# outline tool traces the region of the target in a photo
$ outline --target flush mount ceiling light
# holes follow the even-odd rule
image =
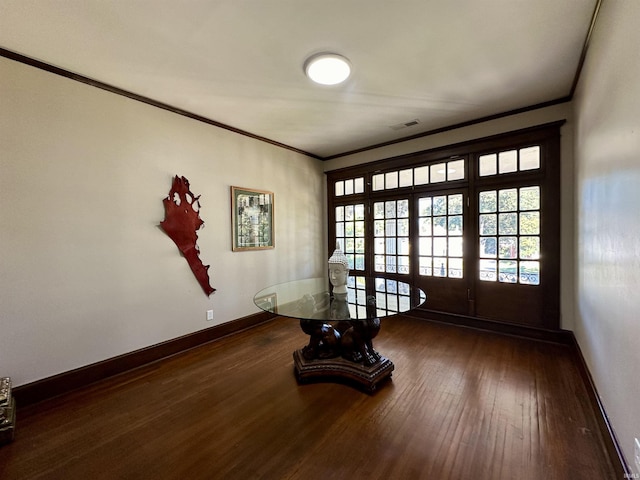
[[[350,76],[351,68],[349,61],[343,56],[333,53],[323,53],[314,55],[307,59],[304,65],[304,69],[307,76],[314,82],[325,85],[335,85],[343,82]]]

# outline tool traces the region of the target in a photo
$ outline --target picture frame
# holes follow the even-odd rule
[[[274,214],[275,214],[274,193],[270,191],[231,186],[232,228],[232,251],[261,250],[275,248]]]

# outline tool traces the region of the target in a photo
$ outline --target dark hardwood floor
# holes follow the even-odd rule
[[[566,346],[505,336],[403,317],[385,320],[374,347],[396,364],[393,377],[373,397],[345,385],[326,383],[298,386],[294,380],[292,352],[307,341],[294,320],[280,318],[246,331],[47,401],[18,410],[15,441],[0,448],[0,479],[54,479],[381,479],[565,480],[571,478],[606,480],[620,478],[608,456],[572,350]]]

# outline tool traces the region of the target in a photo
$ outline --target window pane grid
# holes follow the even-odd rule
[[[418,246],[419,254],[419,275],[426,276],[457,278],[463,278],[463,203],[464,199],[462,194],[453,194],[418,198],[418,226],[419,242]]]
[[[540,196],[540,186],[524,187],[479,192],[479,280],[507,283],[534,285],[540,284]]]
[[[365,208],[364,204],[356,204],[354,205],[343,205],[335,207],[335,223],[336,239],[337,245],[341,248],[348,260],[349,264],[349,269],[353,271],[365,271]]]
[[[410,270],[409,253],[409,203],[408,199],[375,202],[373,206],[374,225],[374,272],[389,273],[409,274]]]

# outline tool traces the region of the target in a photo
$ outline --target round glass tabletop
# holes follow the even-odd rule
[[[421,289],[412,286],[408,283],[382,277],[348,276],[347,293],[332,293],[332,287],[328,278],[313,278],[288,282],[271,286],[259,291],[254,297],[254,303],[262,310],[282,316],[302,319],[326,321],[335,320],[359,320],[386,317],[410,311],[426,301],[426,295]]]

